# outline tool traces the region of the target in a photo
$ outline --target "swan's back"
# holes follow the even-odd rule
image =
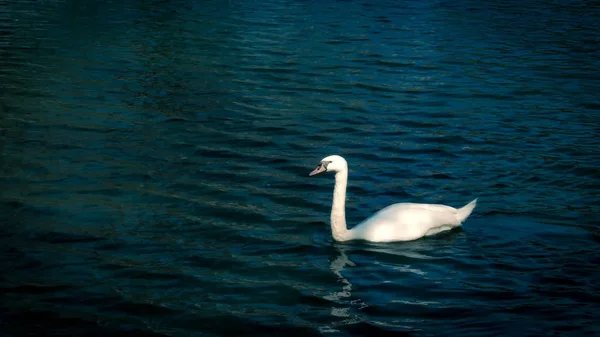
[[[432,235],[445,230],[460,226],[462,221],[466,219],[475,206],[476,200],[472,202],[460,209],[444,205],[437,204],[398,203],[389,206],[377,212],[351,230],[353,238],[377,242],[414,240],[427,235]]]

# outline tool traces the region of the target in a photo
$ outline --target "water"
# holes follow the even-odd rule
[[[6,336],[36,335],[77,336],[233,336],[307,336],[409,335],[422,336],[594,335],[599,333],[600,273],[598,267],[600,182],[599,9],[593,2],[577,1],[288,1],[15,1],[0,3],[0,194],[0,328]],[[321,158],[339,153],[349,161],[348,222],[353,225],[388,204],[405,201],[462,205],[479,196],[479,204],[463,228],[413,242],[380,244],[333,242],[328,224],[333,176],[307,177]]]

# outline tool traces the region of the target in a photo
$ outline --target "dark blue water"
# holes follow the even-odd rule
[[[600,147],[600,9],[594,1],[254,1],[17,1],[0,1],[0,328],[3,336],[45,335],[62,336],[373,336],[377,335],[440,336],[568,336],[600,334]],[[333,176],[307,177],[320,159],[331,154],[341,154],[349,161],[348,222],[353,225],[390,203],[409,201],[461,206],[479,196],[479,204],[462,228],[410,243],[334,243],[328,226]]]

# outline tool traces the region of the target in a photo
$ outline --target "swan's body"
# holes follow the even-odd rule
[[[460,226],[465,219],[469,216],[476,205],[477,199],[459,209],[444,205],[434,204],[399,203],[390,205],[374,214],[363,222],[351,229],[347,229],[345,215],[345,203],[348,173],[347,162],[343,157],[335,155],[324,158],[321,163],[310,175],[314,175],[327,171],[336,172],[331,217],[332,235],[335,241],[364,240],[375,242],[408,241],[431,235]]]

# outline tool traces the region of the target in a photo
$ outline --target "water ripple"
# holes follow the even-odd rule
[[[598,275],[598,150],[597,47],[598,15],[588,4],[577,2],[512,4],[484,2],[325,2],[315,6],[305,2],[140,1],[72,4],[54,1],[38,7],[31,1],[19,0],[0,5],[0,242],[0,325],[6,334],[168,336],[253,334],[258,336],[303,335],[510,335],[597,334],[599,292]],[[391,244],[333,243],[328,223],[333,183],[331,176],[307,176],[322,157],[336,152],[345,156],[351,166],[346,215],[351,226],[392,202],[409,201],[461,205],[478,196],[481,203],[462,229],[412,242]]]

